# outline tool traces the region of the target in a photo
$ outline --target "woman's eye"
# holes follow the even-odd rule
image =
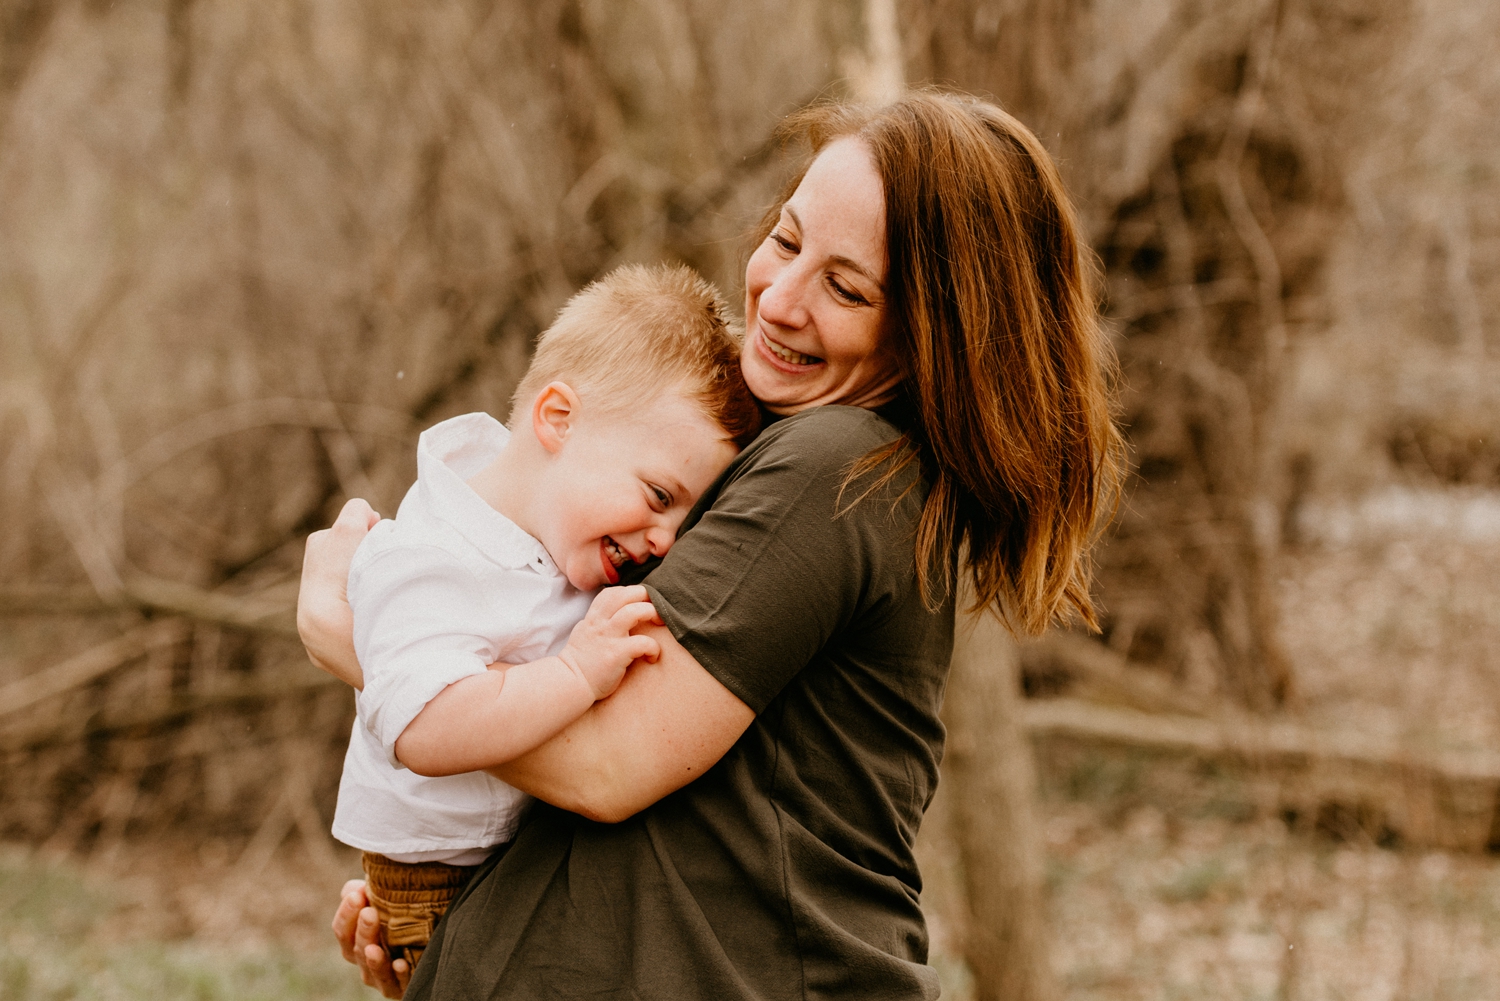
[[[833,292],[842,299],[852,304],[868,304],[868,300],[857,292],[844,286],[834,276],[829,276],[828,283]]]
[[[774,231],[768,237],[779,246],[784,252],[795,254],[799,249],[792,240],[778,232]]]

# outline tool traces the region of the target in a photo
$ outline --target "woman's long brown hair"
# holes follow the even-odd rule
[[[1079,237],[1077,219],[1051,158],[1030,130],[997,106],[966,95],[921,90],[876,110],[825,104],[794,115],[782,126],[785,137],[805,136],[815,153],[837,137],[857,136],[868,145],[884,183],[887,241],[886,328],[904,368],[906,393],[916,420],[903,438],[861,460],[850,479],[878,470],[877,482],[887,481],[912,461],[919,461],[930,483],[916,538],[916,569],[924,598],[934,606],[952,593],[961,559],[971,580],[975,608],[993,607],[1014,630],[1035,634],[1059,619],[1077,618],[1098,629],[1090,592],[1092,544],[1106,512],[1112,512],[1122,476],[1123,444],[1112,415],[1114,355],[1099,325],[1095,259]]]

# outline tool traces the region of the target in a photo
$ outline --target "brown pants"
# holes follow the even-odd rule
[[[403,958],[415,969],[438,921],[480,866],[458,866],[437,862],[411,863],[397,862],[375,853],[365,852],[363,856],[367,898],[380,916],[382,937],[391,959]]]

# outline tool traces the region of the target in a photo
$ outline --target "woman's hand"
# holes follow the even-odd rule
[[[354,879],[344,885],[340,904],[333,919],[332,928],[345,960],[359,967],[364,984],[378,989],[386,998],[401,998],[410,980],[411,971],[405,960],[389,961],[387,954],[379,943],[379,923],[377,911],[368,905],[364,880]]]
[[[332,527],[308,536],[298,599],[297,618],[298,631],[310,658],[316,666],[357,689],[363,689],[363,676],[353,645],[353,619],[347,596],[347,579],[353,556],[360,543],[380,517],[364,500],[355,498],[347,501]]]

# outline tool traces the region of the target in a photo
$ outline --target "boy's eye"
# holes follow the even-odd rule
[[[661,506],[670,508],[672,501],[671,495],[659,487],[652,486],[651,489],[656,499]]]

